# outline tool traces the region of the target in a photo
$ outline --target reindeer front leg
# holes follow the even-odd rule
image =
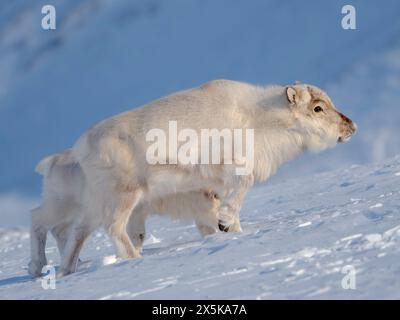
[[[253,175],[248,176],[240,176],[237,178],[238,182],[234,187],[232,192],[231,192],[226,196],[221,197],[221,205],[218,211],[218,227],[220,231],[227,232],[243,232],[240,223],[240,211],[245,197],[254,180]]]

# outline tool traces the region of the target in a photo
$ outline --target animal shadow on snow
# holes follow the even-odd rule
[[[35,281],[30,275],[24,275],[22,276],[14,276],[9,278],[1,279],[0,280],[0,287],[10,285]]]

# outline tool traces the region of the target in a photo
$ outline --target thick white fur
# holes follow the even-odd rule
[[[218,216],[226,225],[233,224],[232,217],[238,216],[245,194],[255,181],[265,181],[285,162],[307,150],[318,151],[335,145],[337,141],[346,141],[355,130],[355,125],[347,118],[338,112],[327,95],[320,89],[307,85],[261,87],[229,80],[216,80],[205,84],[200,87],[176,93],[139,108],[117,115],[102,122],[86,132],[72,148],[71,157],[79,166],[85,180],[84,187],[79,194],[80,211],[71,222],[70,234],[64,247],[61,265],[61,275],[75,271],[79,252],[87,236],[99,226],[104,226],[115,243],[118,255],[123,258],[131,258],[140,256],[140,246],[134,238],[132,243],[127,232],[128,221],[131,225],[128,229],[132,230],[144,220],[152,205],[177,194],[195,193],[199,194],[210,189],[220,197]],[[145,157],[148,144],[145,138],[147,131],[158,128],[168,132],[169,120],[177,121],[178,129],[190,128],[199,133],[203,128],[255,129],[254,168],[250,175],[242,176],[235,175],[235,165],[225,164],[223,157],[220,165],[150,165]],[[37,275],[39,267],[46,261],[40,250],[45,239],[41,228],[43,221],[35,222],[35,211],[32,226],[32,252],[31,273]],[[324,111],[320,114],[313,111],[317,104],[322,106]],[[43,165],[38,168],[44,173],[48,167],[45,160]],[[53,209],[46,202],[45,194],[43,207]],[[73,174],[65,179],[81,179]],[[140,234],[140,230],[133,230],[134,235]],[[179,208],[178,202],[172,209]],[[65,196],[69,190],[63,190]]]

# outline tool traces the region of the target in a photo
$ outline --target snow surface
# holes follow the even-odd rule
[[[159,218],[151,218],[147,227],[149,233],[142,259],[117,261],[113,255],[114,251],[107,236],[101,232],[96,232],[86,243],[81,256],[83,262],[76,273],[56,281],[56,290],[42,290],[41,281],[31,279],[26,270],[29,254],[29,236],[26,229],[6,230],[0,233],[0,299],[174,299],[211,298],[230,299],[289,299],[361,298],[374,299],[381,298],[400,299],[400,155],[379,165],[353,166],[331,172],[253,187],[247,198],[241,214],[244,232],[240,234],[221,233],[202,239],[192,225],[186,225]],[[342,289],[343,268],[349,265],[356,269],[356,289]],[[58,267],[59,260],[55,243],[51,238],[46,251],[51,263]]]

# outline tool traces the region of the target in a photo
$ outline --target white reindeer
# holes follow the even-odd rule
[[[328,95],[320,89],[312,85],[272,86],[263,87],[227,80],[216,80],[195,88],[165,97],[146,105],[115,116],[103,121],[83,134],[66,157],[67,161],[59,179],[61,186],[46,189],[46,179],[43,205],[33,211],[31,234],[31,259],[29,270],[32,275],[40,276],[42,266],[46,263],[44,249],[47,231],[52,230],[58,240],[62,256],[60,276],[76,271],[79,253],[86,238],[100,226],[104,226],[114,243],[119,257],[124,258],[139,258],[144,232],[144,220],[151,211],[181,212],[180,208],[191,206],[183,201],[193,195],[198,201],[193,207],[192,217],[196,220],[203,234],[213,233],[218,227],[223,230],[234,229],[241,230],[238,216],[245,195],[254,182],[267,180],[284,163],[307,150],[318,151],[334,146],[338,142],[346,142],[356,130],[355,124],[336,109]],[[180,129],[189,128],[198,133],[205,128],[222,129],[254,129],[254,159],[245,159],[252,169],[247,175],[236,175],[238,164],[233,155],[230,159],[220,149],[220,163],[214,164],[151,164],[145,156],[150,144],[146,139],[146,133],[155,128],[168,131],[169,121],[176,121]],[[54,161],[45,159],[39,165],[39,171],[45,175],[50,172]],[[214,200],[204,196],[205,192],[217,196],[219,203],[215,206]],[[75,212],[62,218],[56,211],[65,206],[61,212]],[[201,202],[209,203],[202,211]],[[186,210],[184,216],[191,215]],[[60,195],[53,191],[59,189]]]

